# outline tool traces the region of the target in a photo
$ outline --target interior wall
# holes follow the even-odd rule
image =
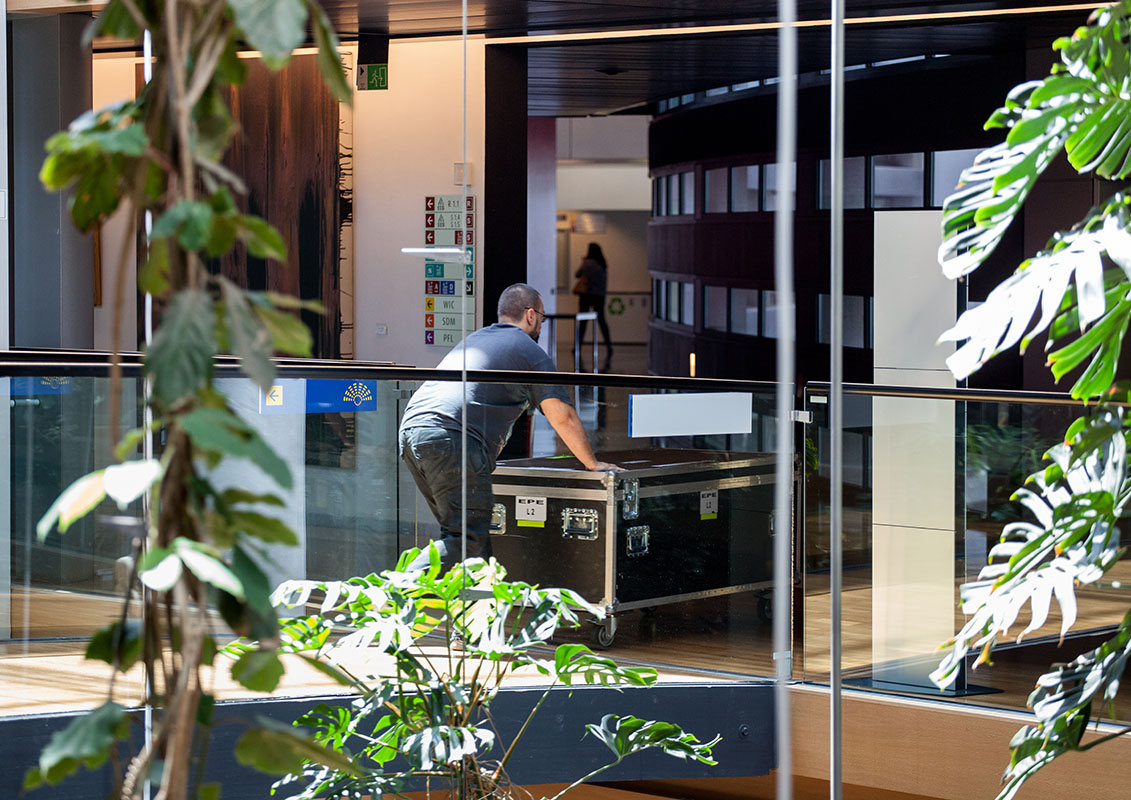
[[[425,367],[435,366],[447,349],[424,344],[424,258],[402,254],[401,247],[424,246],[424,208],[426,195],[460,195],[462,187],[454,181],[453,164],[462,160],[462,47],[459,39],[395,41],[389,47],[389,90],[356,92],[354,111],[354,197],[356,261],[356,352],[358,360],[385,360]],[[477,204],[483,198],[484,130],[484,39],[471,39],[467,46],[468,128],[467,158],[471,166],[470,193],[477,198],[476,233],[483,229],[483,208]],[[476,244],[475,308],[477,325],[483,318],[481,293],[483,264]]]
[[[600,244],[608,265],[608,287],[606,315],[612,341],[618,343],[646,343],[651,299],[651,283],[648,269],[647,246],[647,224],[650,211],[598,211],[606,223],[602,233],[581,233],[564,231],[560,234],[564,239],[558,277],[558,309],[560,313],[575,313],[578,308],[578,297],[570,292],[576,272],[591,242]],[[570,325],[561,325],[557,332],[558,342],[571,344],[573,333]],[[622,309],[621,313],[611,313],[608,306],[611,302],[613,310]],[[567,215],[577,212],[559,211]]]
[[[527,281],[541,292],[546,313],[557,313],[557,270],[555,241],[556,231],[556,193],[555,120],[551,118],[530,118],[528,122],[527,223]],[[545,348],[549,345],[547,340],[539,343]]]

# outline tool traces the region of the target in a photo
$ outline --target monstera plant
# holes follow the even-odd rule
[[[88,39],[103,35],[140,44],[145,31],[152,41],[152,76],[135,99],[84,114],[49,140],[40,179],[50,190],[72,189],[70,212],[76,226],[87,231],[119,209],[151,216],[138,283],[161,307],[160,325],[144,355],[151,423],[124,436],[117,448],[119,463],[81,478],[63,493],[38,524],[41,539],[57,526],[61,533],[108,496],[123,505],[148,495],[147,533],[138,542],[119,621],[96,633],[88,645],[87,657],[107,661],[119,673],[141,663],[154,718],[141,748],[121,762],[116,797],[139,798],[153,783],[157,800],[219,797],[219,786],[199,783],[201,747],[207,743],[215,703],[201,679],[202,668],[212,663],[217,649],[210,607],[217,608],[230,627],[261,642],[232,665],[232,677],[257,691],[272,688],[283,670],[276,653],[278,624],[257,552],[267,544],[297,543],[296,534],[268,511],[282,502],[277,495],[218,488],[209,471],[228,457],[247,459],[285,489],[293,482],[286,464],[250,426],[239,418],[213,384],[213,356],[228,351],[239,357],[244,371],[260,388],[272,385],[274,352],[310,355],[312,337],[293,312],[307,303],[270,293],[246,291],[205,267],[207,261],[230,251],[239,240],[253,257],[286,260],[282,236],[264,220],[241,212],[235,199],[244,189],[241,179],[222,164],[223,155],[238,130],[225,97],[226,88],[243,82],[247,67],[237,51],[243,42],[256,49],[269,67],[278,69],[312,32],[324,81],[339,99],[350,101],[332,27],[316,0],[110,0],[88,31]],[[60,781],[81,765],[100,766],[130,733],[129,713],[116,701],[112,679],[104,703],[55,735],[26,779],[27,787]],[[342,758],[294,732],[273,732],[269,746],[277,752],[293,749],[340,766]],[[125,253],[117,271],[114,310],[115,343],[119,340],[125,292]],[[115,355],[110,425],[116,440],[121,371]],[[137,459],[138,446],[148,434],[159,443],[159,457]]]
[[[273,599],[287,616],[280,629],[280,651],[313,657],[320,668],[352,691],[353,699],[338,704],[320,703],[294,723],[311,732],[316,743],[343,756],[337,764],[298,751],[273,792],[283,791],[291,798],[403,796],[404,791],[435,789],[446,797],[474,800],[530,796],[512,785],[507,772],[520,740],[554,688],[588,683],[613,687],[649,687],[658,678],[655,669],[624,667],[578,643],[563,643],[551,651],[547,645],[558,628],[579,626],[581,613],[600,618],[605,612],[568,589],[544,588],[507,580],[505,569],[495,560],[470,559],[445,572],[434,545],[425,550],[406,550],[394,570],[339,582],[291,581],[277,588]],[[553,800],[638,752],[656,750],[677,758],[715,764],[710,752],[719,739],[703,742],[673,723],[608,715],[585,728],[612,753],[609,761],[566,787]],[[499,730],[491,706],[509,677],[522,672],[546,684],[516,731]],[[274,729],[249,734],[237,755],[253,763],[267,750],[259,738],[278,734]],[[236,642],[224,653],[242,659],[257,651],[255,643]],[[273,756],[260,766],[272,769]]]
[[[932,677],[941,688],[953,682],[968,651],[979,650],[975,665],[989,662],[996,642],[1010,631],[1027,605],[1031,614],[1021,637],[1045,625],[1054,599],[1061,611],[1061,640],[1077,618],[1076,587],[1093,585],[1122,558],[1119,523],[1131,492],[1127,455],[1131,424],[1124,403],[1131,399],[1131,383],[1116,379],[1121,347],[1131,316],[1131,194],[1117,190],[1070,229],[1054,233],[1043,250],[1030,257],[980,305],[966,312],[940,340],[963,343],[947,361],[956,378],[966,378],[999,352],[1019,345],[1023,350],[1044,333],[1048,363],[1057,381],[1077,371],[1071,396],[1091,405],[1067,430],[1062,443],[1047,451],[1048,466],[1032,475],[1015,495],[1032,517],[1006,526],[978,580],[961,588],[962,610],[969,616]],[[1085,27],[1053,44],[1060,57],[1048,77],[1016,87],[986,125],[1008,131],[1002,143],[980,154],[945,203],[940,264],[953,279],[975,270],[996,248],[1040,175],[1063,150],[1074,169],[1116,182],[1131,177],[1131,3],[1126,1],[1095,11]],[[1131,728],[1084,742],[1087,723],[1114,703],[1131,649],[1131,611],[1106,642],[1041,676],[1028,701],[1036,720],[1014,735],[1000,799],[1011,798],[1036,772],[1066,752],[1089,749]]]

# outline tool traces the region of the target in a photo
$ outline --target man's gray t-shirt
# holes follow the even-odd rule
[[[493,468],[495,458],[506,443],[513,423],[527,408],[538,408],[543,399],[554,398],[569,403],[569,396],[562,386],[471,382],[467,384],[468,436],[482,444]],[[467,347],[467,370],[556,371],[554,361],[520,327],[507,323],[497,323],[474,332],[452,349],[438,365],[437,369],[460,370],[463,364],[463,350]],[[400,425],[401,430],[420,427],[438,427],[456,431],[461,430],[463,391],[462,385],[458,380],[425,382],[411,397]]]

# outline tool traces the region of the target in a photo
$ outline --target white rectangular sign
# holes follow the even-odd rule
[[[547,520],[547,497],[536,497],[516,496],[516,522],[519,527],[544,527]]]
[[[676,436],[750,433],[752,429],[752,395],[740,392],[722,393],[650,394],[630,395],[628,434],[632,438]]]

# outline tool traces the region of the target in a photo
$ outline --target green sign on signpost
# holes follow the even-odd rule
[[[359,89],[368,90],[388,90],[388,64],[369,64],[359,66],[365,81],[359,83]]]

